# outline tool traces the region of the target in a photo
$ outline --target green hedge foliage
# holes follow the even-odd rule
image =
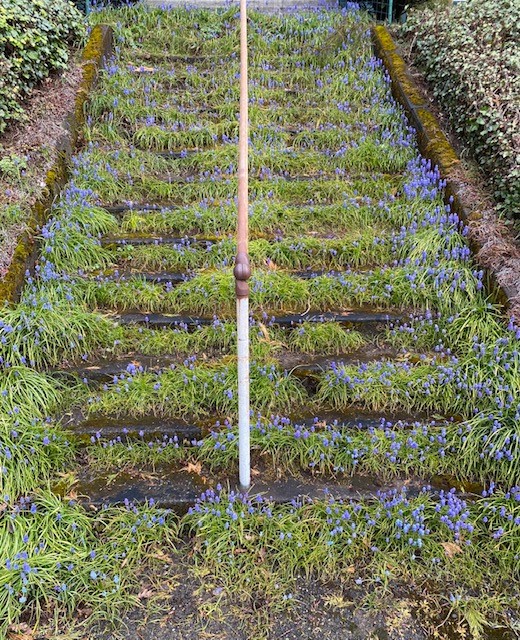
[[[465,142],[492,185],[497,200],[507,215],[520,215],[520,0],[469,0],[444,10],[425,10],[411,14],[408,21],[402,28],[410,42],[415,61],[422,70],[439,103],[446,112],[456,131]]]
[[[20,118],[23,113],[21,101],[34,86],[52,72],[65,68],[68,60],[70,46],[84,34],[84,20],[82,15],[69,0],[1,0],[0,5],[0,134],[5,128],[8,121]]]

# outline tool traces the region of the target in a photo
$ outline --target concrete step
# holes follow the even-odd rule
[[[181,419],[175,420],[147,416],[140,418],[135,418],[131,416],[121,417],[85,417],[81,414],[77,414],[68,421],[63,421],[63,425],[75,435],[81,443],[87,444],[94,440],[120,441],[125,442],[135,440],[143,440],[147,442],[177,439],[180,443],[198,440],[208,434],[213,425],[213,420],[206,423],[201,421],[195,424]]]
[[[164,284],[168,283],[173,285],[180,284],[193,278],[202,271],[184,272],[158,271],[147,272],[137,271],[123,271],[115,270],[115,271],[97,275],[93,279],[107,282],[109,281],[120,282],[136,280],[159,284]],[[345,272],[350,273],[350,269],[340,270],[342,269],[309,269],[305,270],[296,270],[280,269],[279,272],[289,275],[293,278],[301,280],[311,280],[317,277],[330,275],[335,276],[340,275]],[[362,272],[365,270],[359,267],[356,272]]]
[[[103,208],[109,213],[116,216],[121,216],[128,212],[135,211],[141,214],[152,213],[168,210],[176,210],[180,208],[173,205],[166,204],[162,205],[152,204],[134,203],[130,202],[110,205],[104,205]]]
[[[220,430],[220,425],[215,424],[215,417],[191,422],[184,419],[168,419],[149,416],[138,418],[131,416],[116,417],[106,416],[87,417],[79,412],[62,420],[63,426],[74,434],[80,442],[87,444],[93,439],[111,441],[116,440],[125,442],[135,440],[141,440],[146,442],[168,440],[176,437],[179,443],[197,441],[209,435],[212,430]],[[387,429],[391,425],[399,425],[399,428],[405,428],[417,422],[421,418],[416,414],[399,413],[383,414],[354,407],[344,412],[321,411],[319,418],[312,414],[302,415],[294,419],[294,425],[309,428],[313,426],[318,428],[333,425],[338,429],[361,430],[379,429],[383,423]],[[428,421],[427,416],[422,416],[423,421]]]
[[[152,500],[157,505],[180,514],[185,513],[207,489],[219,485],[236,491],[240,490],[236,477],[227,475],[220,476],[213,474],[209,477],[202,472],[200,474],[169,465],[157,465],[155,469],[125,470],[114,473],[102,474],[94,477],[86,473],[80,477],[74,488],[81,502],[94,508],[100,508],[106,504],[138,503]],[[261,495],[279,504],[290,503],[303,497],[314,499],[332,497],[346,501],[370,500],[376,498],[378,493],[394,490],[399,491],[405,488],[411,494],[420,492],[424,483],[418,480],[397,480],[383,483],[376,478],[368,476],[355,476],[341,480],[326,481],[307,474],[297,477],[288,476],[282,479],[273,479],[261,474],[254,477],[252,485],[248,492],[250,496]]]
[[[171,272],[167,271],[151,272],[114,271],[114,272],[97,275],[91,279],[103,282],[130,282],[134,280],[144,281],[157,284],[169,284],[174,285],[181,284],[194,276],[184,272]]]
[[[287,328],[296,327],[303,322],[321,323],[327,321],[337,322],[345,326],[358,325],[372,327],[376,325],[392,323],[409,320],[409,316],[404,313],[381,312],[369,309],[360,309],[346,312],[315,312],[311,311],[300,314],[289,314],[281,316],[266,314],[260,320],[265,323]],[[210,325],[215,321],[215,317],[170,315],[166,314],[142,313],[122,313],[115,316],[115,320],[122,325],[145,325],[151,328],[172,328],[181,327],[194,328],[198,326]]]
[[[127,234],[120,236],[105,236],[101,241],[102,246],[125,246],[129,245],[136,246],[163,245],[175,245],[186,246],[201,245],[208,248],[217,242],[213,239],[191,237],[165,236],[146,235],[134,234]]]
[[[109,359],[103,359],[84,366],[73,366],[53,370],[52,374],[57,377],[65,376],[82,380],[88,383],[105,383],[123,374],[128,375],[134,375],[145,371],[157,373],[181,365],[186,359],[189,354],[165,354],[158,356],[149,356],[138,353]],[[280,367],[302,379],[314,376],[330,368],[332,363],[354,365],[376,361],[395,359],[399,355],[397,351],[388,346],[378,347],[370,343],[365,346],[351,352],[326,356],[308,354],[281,348],[272,351],[272,360],[278,362]],[[209,360],[214,362],[223,357],[233,358],[237,355],[235,351],[223,353],[216,349],[212,352],[201,354],[197,362],[203,363]]]

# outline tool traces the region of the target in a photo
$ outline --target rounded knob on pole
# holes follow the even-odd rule
[[[246,281],[250,278],[251,274],[251,270],[250,265],[249,258],[247,254],[243,252],[239,252],[236,256],[234,270],[233,269],[234,276],[237,280],[242,281]]]

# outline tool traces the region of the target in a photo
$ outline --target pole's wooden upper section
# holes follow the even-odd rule
[[[237,253],[235,262],[234,273],[236,281],[236,294],[238,298],[248,297],[249,291],[248,280],[251,274],[248,252],[248,137],[249,133],[248,118],[248,62],[247,13],[246,0],[240,0],[240,84],[239,137],[238,186],[238,214],[237,237]]]

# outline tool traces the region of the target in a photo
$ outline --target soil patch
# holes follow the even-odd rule
[[[5,276],[20,234],[23,230],[29,214],[30,207],[34,204],[45,185],[47,173],[55,163],[60,139],[66,134],[65,122],[68,115],[73,109],[75,99],[82,77],[82,65],[79,60],[79,55],[75,55],[64,73],[48,77],[38,88],[34,89],[25,104],[25,115],[24,122],[13,123],[0,139],[0,157],[4,163],[4,171],[0,170],[0,278]],[[8,207],[16,207],[21,209],[5,216],[1,213]]]
[[[190,570],[189,561],[172,558],[170,563],[165,564],[163,571],[155,574],[152,581],[145,580],[140,591],[141,607],[135,609],[122,619],[122,628],[115,632],[94,630],[87,636],[92,640],[118,640],[122,638],[135,638],[141,640],[258,640],[263,639],[278,640],[423,640],[427,638],[414,616],[415,605],[403,595],[392,594],[385,600],[371,606],[364,597],[363,588],[356,585],[354,574],[351,582],[323,584],[311,579],[298,579],[292,598],[294,604],[289,610],[273,611],[268,602],[249,601],[246,605],[235,600],[228,600],[224,590],[209,577],[195,578]]]

